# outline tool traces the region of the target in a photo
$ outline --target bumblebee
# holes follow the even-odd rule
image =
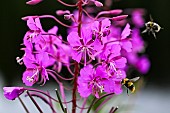
[[[153,23],[153,19],[150,14],[150,21],[146,23],[145,22],[146,29],[141,33],[146,33],[146,32],[150,33],[150,31],[155,38],[156,40],[156,36],[155,32],[158,32],[162,29],[164,29],[160,27],[160,25],[154,22]]]
[[[129,91],[130,89],[131,93],[134,93],[135,89],[135,87],[133,83],[133,82],[137,81],[140,77],[136,77],[132,79],[130,79],[126,78],[121,81],[121,84],[125,86],[127,89],[127,95],[128,93],[128,89]]]

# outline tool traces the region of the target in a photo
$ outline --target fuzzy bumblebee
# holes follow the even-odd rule
[[[164,29],[160,27],[160,25],[154,22],[153,21],[152,17],[151,16],[150,14],[150,21],[146,23],[145,24],[146,29],[141,33],[146,33],[146,32],[150,33],[150,31],[155,38],[156,40],[156,34],[154,33],[161,31],[159,30]]]
[[[132,94],[133,93],[135,92],[135,86],[133,82],[137,81],[140,77],[136,77],[132,79],[130,79],[126,78],[121,81],[121,84],[124,85],[127,89],[127,93],[128,95],[128,90],[130,90]]]

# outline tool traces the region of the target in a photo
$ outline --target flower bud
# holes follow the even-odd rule
[[[25,89],[22,87],[5,87],[3,88],[4,92],[4,95],[7,99],[12,100],[13,100],[19,96],[23,93]]]
[[[94,4],[98,7],[102,7],[104,5],[102,3],[98,1],[94,1]]]
[[[57,9],[56,14],[60,16],[66,14],[70,14],[70,11],[68,10],[62,11],[64,10],[58,10]]]
[[[43,1],[41,0],[31,0],[27,2],[26,3],[26,4],[31,5],[35,5]]]
[[[114,17],[111,19],[115,21],[120,21],[125,19],[129,16],[127,15],[122,15]]]

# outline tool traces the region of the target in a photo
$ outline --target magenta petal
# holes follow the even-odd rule
[[[4,95],[7,99],[12,100],[13,100],[19,96],[24,92],[24,88],[22,87],[5,87],[3,88],[4,92]]]
[[[79,92],[81,97],[86,98],[87,97],[92,93],[92,89],[88,87],[88,84],[82,83],[85,81],[81,79],[83,78],[81,78],[79,76],[78,81],[78,85],[79,83],[78,88],[78,92]]]
[[[113,55],[111,56],[115,56],[113,57],[118,56],[120,55],[121,46],[118,44],[113,44],[111,47],[111,52]]]
[[[86,66],[80,70],[80,75],[84,77],[85,80],[89,80],[87,79],[85,78],[88,78],[90,74],[91,75],[93,72],[94,74],[93,66],[92,65],[88,65]]]
[[[28,29],[34,30],[38,30],[34,20],[33,17],[29,17],[27,21],[27,26],[30,28]]]
[[[121,34],[121,39],[124,39],[128,37],[126,36],[129,36],[131,32],[130,25],[127,23],[124,29]]]
[[[38,74],[36,70],[30,69],[31,70],[26,70],[23,74],[22,80],[25,85],[27,86],[31,86],[36,82],[38,81]],[[32,80],[29,79],[33,78],[32,79]]]
[[[118,94],[122,93],[121,84],[119,80],[119,82],[114,80],[115,79],[111,79],[104,82],[104,89],[105,87],[104,91],[108,93],[113,93]]]
[[[136,65],[138,70],[143,74],[145,74],[149,71],[150,65],[149,59],[145,56],[141,56],[143,57],[140,57]]]
[[[42,25],[41,27],[40,19],[39,18],[35,18],[35,23],[37,27],[41,30],[42,30]]]
[[[106,28],[111,25],[111,21],[107,18],[105,19],[103,19],[102,22],[102,28]]]
[[[132,43],[130,41],[126,40],[124,41],[122,41],[121,44],[122,48],[126,50],[127,52],[131,52],[132,50]]]
[[[87,28],[83,28],[82,30],[82,34],[81,38],[83,38],[84,45],[85,44],[87,44],[92,38],[92,31],[88,29],[90,29],[88,26]]]
[[[74,51],[72,53],[72,59],[76,60],[78,63],[79,63],[82,57],[83,53],[82,52],[78,52]]]
[[[67,37],[68,42],[69,42],[72,47],[81,45],[80,41],[80,37],[79,37],[77,32],[71,32]]]
[[[119,58],[121,59],[115,60],[116,68],[124,68],[126,65],[127,61],[128,60],[124,57]]]

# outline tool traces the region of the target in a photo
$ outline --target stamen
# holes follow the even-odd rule
[[[114,62],[110,62],[109,70],[110,69],[113,69],[117,74],[117,70]],[[113,70],[111,70],[111,71],[112,71]]]
[[[28,80],[30,82],[35,82],[34,78],[35,78],[36,75],[37,77],[39,70],[37,69],[35,73],[30,77],[31,76],[27,76],[26,80]]]

